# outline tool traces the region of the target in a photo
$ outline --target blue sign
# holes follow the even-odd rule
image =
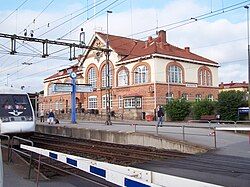
[[[238,113],[241,114],[248,114],[249,112],[249,107],[241,107],[239,108],[238,109]]]

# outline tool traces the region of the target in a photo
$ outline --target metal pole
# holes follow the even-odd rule
[[[106,45],[107,49],[106,56],[106,73],[105,71],[106,77],[106,86],[105,84],[106,92],[106,97],[105,95],[106,101],[106,120],[105,124],[108,125],[112,125],[111,119],[110,104],[110,100],[111,96],[110,91],[110,75],[109,56],[110,54],[109,49],[109,45],[108,28],[108,14],[113,12],[111,11],[107,11],[107,34]]]
[[[74,78],[72,78],[72,85],[71,100],[71,120],[72,124],[76,124],[76,79]]]
[[[7,74],[6,86],[8,86],[8,76],[11,74]]]
[[[169,70],[168,71],[168,89],[167,87],[168,91],[168,96],[167,94],[168,98],[168,104],[170,101],[170,85],[169,81],[170,77]]]
[[[184,130],[185,126],[183,124],[182,126],[182,131],[183,141],[185,141],[185,128]]]
[[[249,41],[249,5],[248,7],[247,5],[243,7],[246,9],[247,9],[247,32],[248,48],[248,105],[250,109],[250,94],[249,95],[250,87],[250,48],[249,44],[250,46]],[[250,110],[249,109],[248,115],[250,121]]]
[[[215,150],[217,148],[217,144],[216,135],[216,128],[214,128],[214,142]]]
[[[39,153],[38,167],[37,177],[36,182],[37,187],[39,186],[39,182],[40,170],[41,160],[41,156]]]

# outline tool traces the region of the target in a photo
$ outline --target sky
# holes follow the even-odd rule
[[[79,42],[80,27],[84,29],[86,36],[84,41],[88,44],[95,31],[107,32],[106,18],[107,19],[106,11],[110,9],[113,13],[108,15],[109,22],[108,29],[111,34],[145,40],[149,36],[156,37],[156,31],[161,29],[166,30],[168,43],[182,48],[189,46],[192,52],[218,62],[220,66],[219,71],[219,82],[228,82],[232,81],[237,82],[247,81],[248,77],[247,44],[247,11],[243,6],[250,5],[250,1],[238,0],[129,0],[16,0],[0,0],[0,33],[23,35],[26,28],[28,36],[32,30],[34,37],[55,40],[59,39],[66,42]],[[18,41],[17,46],[17,55],[9,55],[10,45],[10,40],[6,39],[0,38],[0,85],[11,85],[15,87],[19,87],[24,86],[25,90],[29,92],[41,91],[43,88],[43,80],[47,77],[57,72],[57,70],[67,67],[76,63],[76,61],[69,61],[69,49],[58,46],[49,46],[50,57],[45,59],[39,57],[42,52],[42,45]],[[81,54],[83,50],[77,50],[76,53]]]

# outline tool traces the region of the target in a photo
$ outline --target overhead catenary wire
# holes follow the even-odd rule
[[[24,30],[29,28],[31,25],[32,24],[35,22],[36,22],[36,21],[42,14],[54,1],[55,0],[51,0],[41,12],[34,18],[32,22],[27,25],[27,26]],[[19,34],[22,32],[24,31],[20,31]]]
[[[12,15],[25,4],[28,0],[24,0],[26,1],[22,1],[24,2],[20,4],[22,5],[20,5],[13,11],[4,19],[0,22],[1,25],[3,23]]]

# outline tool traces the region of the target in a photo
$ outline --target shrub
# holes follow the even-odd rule
[[[207,100],[202,100],[198,102],[194,102],[192,105],[192,111],[194,119],[200,119],[202,115],[212,115],[214,114],[215,116],[216,112],[215,113],[216,109],[216,102],[214,101],[210,101],[206,99]]]
[[[172,121],[182,121],[189,115],[190,111],[190,107],[191,105],[186,100],[182,99],[183,100],[173,100],[170,102],[166,104],[164,108],[167,115]]]
[[[221,116],[221,119],[226,120],[232,120],[236,121],[238,118],[238,108],[240,107],[247,106],[247,102],[245,99],[245,93],[240,91],[236,91],[232,90],[233,91],[226,91],[219,93],[218,98],[218,111]]]

